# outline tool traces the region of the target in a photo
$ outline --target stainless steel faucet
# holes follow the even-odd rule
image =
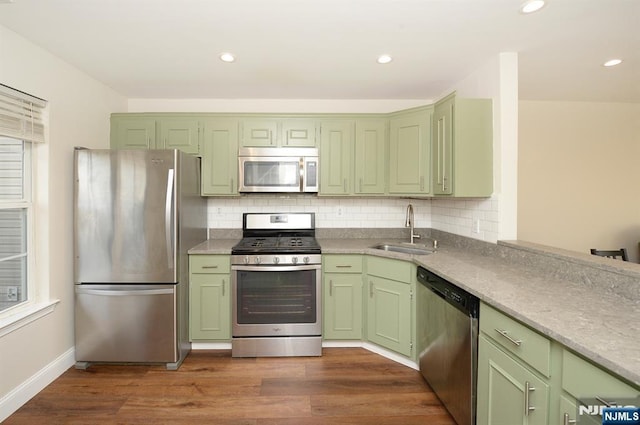
[[[406,215],[405,227],[409,227],[410,229],[410,243],[414,245],[414,239],[418,238],[419,240],[420,236],[420,235],[415,234],[414,231],[415,224],[414,221],[414,213],[412,204],[408,204]]]

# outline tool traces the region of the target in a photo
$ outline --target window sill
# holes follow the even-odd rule
[[[39,303],[19,311],[6,318],[0,319],[0,338],[21,328],[49,314],[54,311],[56,306],[59,302],[59,300],[54,300],[46,302]]]

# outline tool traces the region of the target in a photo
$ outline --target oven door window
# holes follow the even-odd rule
[[[238,271],[237,282],[237,318],[238,324],[271,324],[294,323],[315,323],[317,319],[316,303],[316,270],[303,270],[301,271]]]
[[[245,187],[281,187],[285,188],[292,187],[298,187],[300,183],[300,165],[299,160],[270,160],[266,161],[246,161],[243,166],[244,180]]]

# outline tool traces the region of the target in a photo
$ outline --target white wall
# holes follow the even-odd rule
[[[591,248],[608,249],[627,248],[632,261],[637,262],[640,257],[638,247],[640,240],[640,199],[638,186],[640,182],[640,104],[623,103],[556,102],[521,101],[520,106],[520,146],[518,195],[519,199],[518,227],[519,239],[585,253]]]
[[[74,146],[105,148],[109,146],[109,124],[110,112],[126,111],[126,99],[102,84],[94,80],[4,27],[0,26],[0,82],[49,101],[49,144],[40,152],[44,157],[41,172],[42,203],[38,207],[38,216],[46,218],[39,222],[36,230],[41,237],[43,245],[37,259],[38,276],[49,287],[50,297],[60,300],[54,312],[0,338],[0,421],[7,415],[14,402],[41,383],[40,377],[56,363],[68,363],[73,361],[74,336],[73,329],[73,287],[72,204],[73,182],[72,156]]]

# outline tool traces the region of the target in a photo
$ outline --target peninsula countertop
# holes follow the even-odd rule
[[[412,255],[375,249],[374,246],[386,243],[401,244],[401,240],[346,238],[326,239],[318,238],[323,254],[363,254],[409,261],[426,268],[473,294],[486,303],[521,321],[536,330],[640,387],[640,302],[584,283],[552,277],[534,267],[514,263],[506,259],[443,245],[434,253],[427,255]],[[211,239],[189,250],[189,254],[229,254],[237,239]]]

